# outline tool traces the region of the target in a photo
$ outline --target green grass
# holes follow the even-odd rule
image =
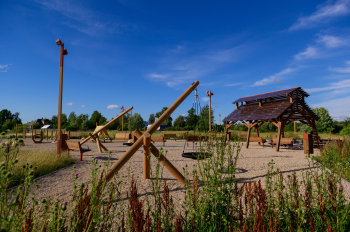
[[[334,141],[326,144],[322,150],[321,155],[320,157],[314,157],[315,160],[319,162],[323,165],[347,180],[350,181],[350,140],[346,139],[342,141]]]

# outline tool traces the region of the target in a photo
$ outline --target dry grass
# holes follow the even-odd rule
[[[24,166],[27,164],[32,165],[34,173],[34,178],[36,178],[50,173],[57,170],[68,166],[74,163],[74,160],[69,156],[67,152],[62,152],[60,156],[57,156],[56,150],[43,149],[33,150],[22,150],[20,149],[17,156],[18,163],[16,165],[13,170],[14,180],[11,186],[17,185],[22,182],[25,177],[23,165]]]

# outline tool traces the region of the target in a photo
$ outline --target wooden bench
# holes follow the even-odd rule
[[[267,141],[261,137],[250,137],[249,140],[249,142],[257,142],[262,144],[262,147],[264,147],[264,143]]]
[[[289,145],[291,150],[292,150],[293,144],[293,138],[281,138],[280,143],[280,145]],[[277,144],[277,138],[273,138],[275,139],[272,139],[270,143],[271,143],[271,147],[273,148],[273,144]]]
[[[165,137],[162,136],[154,137],[152,135],[151,140],[151,141],[156,142],[163,142],[163,147],[165,147],[165,141],[166,143]]]
[[[69,155],[69,151],[79,151],[80,153],[80,161],[82,161],[82,157],[84,152],[92,151],[89,148],[87,149],[82,148],[80,142],[70,141],[65,140],[66,145],[67,147],[68,153]]]
[[[73,137],[79,137],[80,140],[82,136],[81,137],[81,133],[72,133],[68,132],[68,139],[71,139]]]
[[[177,137],[176,134],[164,134],[164,137],[167,138],[174,139],[176,142]]]
[[[241,134],[240,137],[240,141],[242,141],[242,140],[247,138],[247,134]],[[250,134],[250,138],[254,137],[258,137],[257,136],[256,134]]]
[[[208,141],[208,137],[206,136],[187,136],[187,140],[186,138],[187,144],[187,148],[188,146],[188,142],[195,142],[199,141],[201,143],[203,141]]]
[[[130,139],[131,135],[130,133],[116,133],[115,136],[115,140],[119,140],[126,141]]]

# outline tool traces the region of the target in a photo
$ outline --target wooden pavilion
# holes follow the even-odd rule
[[[234,111],[223,120],[226,124],[226,135],[231,126],[240,121],[248,128],[246,147],[247,149],[249,146],[249,140],[253,126],[256,130],[258,138],[259,136],[259,127],[266,122],[270,122],[277,126],[278,130],[276,151],[279,151],[281,137],[284,137],[284,127],[290,123],[296,121],[298,121],[312,127],[314,137],[317,147],[319,147],[319,140],[315,123],[319,118],[310,108],[305,101],[305,97],[309,97],[309,94],[299,87],[292,88],[240,98],[232,103],[236,105],[236,110]]]

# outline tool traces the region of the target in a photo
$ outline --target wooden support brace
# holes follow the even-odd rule
[[[252,123],[249,123],[248,126],[248,131],[247,135],[246,148],[250,147],[249,146],[249,141],[252,125]]]
[[[277,138],[276,151],[279,151],[279,149],[281,138],[281,134],[283,133],[281,133],[283,128],[282,127],[282,123],[280,122],[278,122],[278,134]]]
[[[145,179],[149,179],[150,177],[150,157],[149,150],[151,142],[151,134],[149,133],[145,133],[144,137],[144,141],[143,142],[144,147],[143,164],[144,162],[143,171],[143,178]]]
[[[101,148],[105,150],[106,151],[108,151],[108,149],[102,145],[102,144],[99,140],[98,136],[95,137],[95,136],[90,133],[89,132],[89,136],[96,142],[98,147],[99,153],[101,153]]]

